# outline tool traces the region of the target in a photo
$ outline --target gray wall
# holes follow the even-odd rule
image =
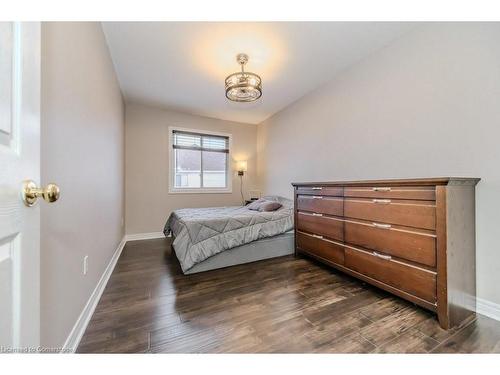
[[[263,192],[292,196],[291,181],[302,181],[441,176],[470,176],[483,178],[477,187],[476,221],[477,225],[477,276],[479,297],[500,304],[500,259],[497,236],[500,224],[500,23],[475,23],[450,24],[443,23],[425,25],[364,60],[343,73],[338,78],[304,97],[260,125],[258,129],[258,162],[259,178]]]
[[[206,194],[180,193],[168,194],[169,162],[169,126],[222,132],[232,134],[232,160],[248,160],[248,170],[244,177],[244,195],[248,198],[247,194],[249,190],[254,190],[257,184],[256,149],[257,125],[239,123],[198,116],[141,105],[127,103],[126,110],[126,234],[161,232],[170,213],[177,208],[241,205],[240,181],[234,169],[232,179],[232,193]]]
[[[124,106],[106,43],[99,23],[42,23],[41,168],[42,183],[55,182],[60,186],[62,194],[59,201],[50,205],[41,204],[41,343],[45,346],[58,347],[62,346],[86,303],[123,236],[122,218],[124,214]],[[87,276],[82,275],[82,263],[84,255],[89,255],[89,267]]]

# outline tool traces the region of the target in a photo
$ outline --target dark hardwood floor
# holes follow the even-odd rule
[[[179,264],[171,252],[169,239],[128,242],[100,301],[78,349],[80,353],[127,352],[197,353],[418,353],[438,352],[442,353],[500,352],[500,322],[481,316],[458,329],[443,331],[431,313],[307,258],[284,257],[186,276],[181,273]]]

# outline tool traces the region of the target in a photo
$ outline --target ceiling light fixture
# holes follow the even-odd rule
[[[256,74],[244,71],[244,66],[248,61],[248,55],[241,53],[236,56],[237,61],[241,66],[241,72],[237,72],[230,75],[225,79],[225,84],[226,96],[229,100],[239,102],[251,102],[260,98],[262,94],[261,78]]]

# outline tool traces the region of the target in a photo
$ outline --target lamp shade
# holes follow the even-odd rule
[[[238,161],[237,164],[237,171],[239,171],[246,172],[247,170],[247,161]]]

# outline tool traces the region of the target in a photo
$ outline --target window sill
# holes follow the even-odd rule
[[[206,189],[201,188],[185,189],[181,188],[177,189],[173,188],[174,189],[170,188],[168,193],[171,194],[228,194],[232,193],[232,189],[228,188],[224,189],[212,189],[204,188]]]

